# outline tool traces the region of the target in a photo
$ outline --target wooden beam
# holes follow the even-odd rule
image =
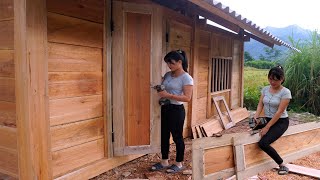
[[[236,33],[238,33],[240,31],[240,27],[235,24],[231,23],[220,17],[216,15],[203,10],[199,8],[195,8],[196,11],[198,15],[202,16],[210,20],[211,21],[216,23],[226,28],[235,32]]]
[[[222,10],[212,5],[212,1],[208,0],[187,0],[190,2],[198,6],[206,12],[217,16],[229,22],[249,31],[259,37],[274,44],[279,44],[280,43],[274,40],[269,36],[265,34],[264,34],[251,26],[249,23],[246,23],[241,20],[235,18],[230,15]]]
[[[218,97],[213,97],[212,99],[213,101],[219,116],[221,120],[222,126],[223,124],[224,129],[228,129],[235,125],[235,122],[234,122],[228,106],[227,105],[227,104],[224,97],[222,96],[216,96]],[[229,122],[226,123],[224,120],[224,116],[222,114],[219,106],[218,101],[222,101],[225,107],[227,114],[227,120],[231,122]]]
[[[273,48],[274,44],[269,42],[270,41],[267,41],[253,34],[246,32],[243,33],[247,36],[245,37],[248,37],[254,39],[257,41],[262,43],[270,47],[271,48]]]
[[[49,128],[48,103],[48,69],[47,46],[47,18],[46,1],[40,0],[14,0],[14,47],[15,69],[15,82],[17,125],[18,159],[19,169],[19,179],[52,179]]]
[[[111,31],[111,18],[112,16],[111,11],[112,13],[111,6],[111,0],[104,0],[105,5],[104,12],[104,34],[103,65],[103,91],[104,111],[104,129],[106,142],[105,145],[105,157],[113,157],[112,134],[112,90],[112,71],[111,54],[112,50]]]

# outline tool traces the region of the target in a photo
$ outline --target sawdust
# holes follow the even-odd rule
[[[309,176],[305,176],[297,174],[290,173],[286,175],[279,176],[277,173],[277,170],[273,169],[262,173],[259,173],[258,177],[262,180],[317,180],[317,178],[313,178]],[[289,163],[291,163],[297,165],[320,170],[320,152],[318,152],[297,160]]]
[[[168,174],[164,170],[157,172],[153,172],[149,171],[150,167],[155,163],[159,162],[161,157],[160,152],[155,154],[150,154],[143,156],[125,164],[115,168],[100,175],[91,180],[112,180],[133,179],[176,180],[191,180],[193,175],[186,175],[181,172],[173,174]],[[280,176],[278,175],[276,170],[270,170],[265,172],[257,174],[258,179],[265,180],[310,180],[315,179],[308,176],[304,176],[290,173],[288,175]],[[320,152],[318,152],[292,162],[294,164],[317,169],[320,169]],[[312,121],[316,121],[320,120],[320,118],[308,113],[296,114],[298,113],[290,113],[290,126],[307,122]],[[184,140],[186,145],[185,154],[185,160],[183,164],[186,170],[192,170],[192,140],[188,138]],[[248,126],[248,119],[247,119],[240,122],[235,126],[227,130],[220,132],[223,134],[246,132],[250,129]],[[170,147],[170,163],[174,163],[175,155],[176,151],[173,143]]]

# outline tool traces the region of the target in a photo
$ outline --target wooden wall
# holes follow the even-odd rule
[[[244,66],[243,57],[243,45],[244,43],[238,40],[234,40],[233,43],[232,63],[232,67],[231,88],[232,90],[230,95],[232,98],[229,105],[230,109],[234,109],[240,107],[242,107],[242,103],[243,97],[242,98],[243,84],[243,64]]]
[[[49,100],[50,123],[53,166],[53,176],[56,177],[64,174],[82,166],[103,158],[105,153],[104,147],[107,142],[104,133],[103,103],[103,33],[104,1],[98,0],[85,1],[63,0],[47,0],[48,18],[48,56]]]
[[[194,74],[195,86],[193,98],[192,125],[200,124],[214,117],[217,113],[216,109],[212,101],[212,97],[217,96],[224,96],[225,99],[230,109],[235,109],[241,107],[242,75],[242,60],[243,62],[242,53],[243,41],[238,40],[237,36],[222,32],[216,28],[210,27],[200,20],[196,26],[195,43],[194,70],[193,68]],[[209,94],[210,68],[210,60],[215,57],[221,57],[232,58],[231,90],[218,92],[213,95]],[[223,112],[225,110],[224,106],[221,104],[220,108]]]
[[[16,125],[15,82],[14,57],[14,51],[13,53],[14,45],[14,27],[13,0],[1,0],[0,3],[0,173],[9,175],[13,177],[18,177],[18,169],[17,146]],[[0,179],[2,177],[0,174]]]
[[[195,96],[193,100],[194,100],[193,104],[195,104],[193,113],[194,113],[192,121],[192,124],[196,124],[201,122],[202,121],[206,120],[207,106],[208,81],[209,69],[209,64],[211,44],[211,35],[210,31],[200,30],[200,29],[196,31],[196,43],[197,59],[195,59],[195,64],[196,64],[194,68],[198,68],[194,71],[196,74],[196,78],[194,79],[196,86],[196,90],[193,96]]]

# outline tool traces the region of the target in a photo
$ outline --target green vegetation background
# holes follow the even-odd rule
[[[268,85],[268,81],[267,77],[269,69],[258,69],[251,67],[245,67],[244,70],[244,106],[248,108],[247,109],[251,110],[255,110],[258,104],[261,93],[260,92],[263,87],[267,85]]]

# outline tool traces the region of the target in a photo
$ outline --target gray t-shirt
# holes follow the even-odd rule
[[[186,85],[193,85],[193,80],[191,76],[187,73],[186,72],[177,77],[173,77],[171,71],[169,71],[164,75],[164,79],[162,83],[165,87],[165,89],[168,93],[176,95],[182,95],[183,93],[183,87]],[[183,102],[178,101],[171,99],[170,98],[170,103],[173,104],[181,105]]]
[[[265,86],[261,91],[262,95],[264,95],[263,99],[264,109],[264,110],[266,117],[271,118],[274,116],[277,111],[281,100],[284,99],[292,99],[291,93],[290,90],[284,87],[278,92],[274,94],[270,93],[270,86]],[[286,108],[282,114],[281,114],[280,118],[284,118],[288,117],[288,114]]]

